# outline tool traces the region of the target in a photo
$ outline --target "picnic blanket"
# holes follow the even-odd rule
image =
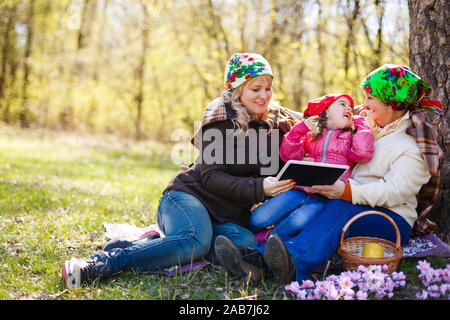
[[[435,256],[450,257],[450,246],[446,243],[439,239],[434,233],[412,238],[403,248],[403,258],[420,258],[430,256]],[[104,223],[103,226],[106,230],[105,237],[111,239],[121,239],[131,241],[143,238],[152,231],[156,231],[163,237],[165,236],[155,223],[143,228],[128,224],[112,224]],[[208,260],[201,260],[189,264],[163,269],[162,272],[167,275],[172,276],[187,271],[197,270],[211,264]],[[331,260],[330,264],[327,263],[317,269],[317,271],[323,271],[326,267],[331,268],[339,266],[340,262],[339,256],[335,255]]]

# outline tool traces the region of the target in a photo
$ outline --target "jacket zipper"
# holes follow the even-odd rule
[[[332,132],[333,131],[336,129],[330,129],[328,132],[326,137],[325,140],[323,148],[323,153],[321,163],[325,163],[326,159],[327,146]]]

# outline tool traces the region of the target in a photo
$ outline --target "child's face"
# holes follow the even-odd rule
[[[326,109],[327,115],[327,124],[332,127],[338,129],[344,129],[350,127],[352,124],[352,116],[353,114],[351,105],[349,100],[344,97],[341,97],[334,102]]]
[[[249,81],[245,86],[242,93],[240,99],[242,103],[251,113],[256,114],[261,114],[265,112],[271,99],[272,95],[272,79],[264,76],[257,76]]]

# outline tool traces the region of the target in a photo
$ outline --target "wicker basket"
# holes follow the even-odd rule
[[[341,233],[340,242],[338,250],[338,253],[342,260],[344,269],[347,270],[356,270],[359,265],[367,266],[372,265],[382,265],[386,264],[388,267],[387,273],[392,273],[397,269],[397,265],[403,254],[403,250],[400,244],[400,234],[397,226],[391,218],[382,212],[374,211],[365,211],[355,216],[346,223]],[[395,244],[387,240],[374,237],[350,237],[344,240],[343,241],[344,235],[350,225],[356,220],[362,217],[370,214],[374,214],[382,216],[389,220],[392,225],[394,226],[396,234],[396,242]],[[384,251],[391,256],[381,258],[372,258],[361,256],[360,253],[363,247],[369,243],[376,243],[383,247]]]

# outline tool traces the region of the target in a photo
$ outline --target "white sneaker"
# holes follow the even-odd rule
[[[83,283],[92,281],[98,277],[95,267],[94,261],[89,259],[80,259],[73,257],[69,260],[64,261],[62,268],[62,277],[65,283],[68,288],[80,288]]]

